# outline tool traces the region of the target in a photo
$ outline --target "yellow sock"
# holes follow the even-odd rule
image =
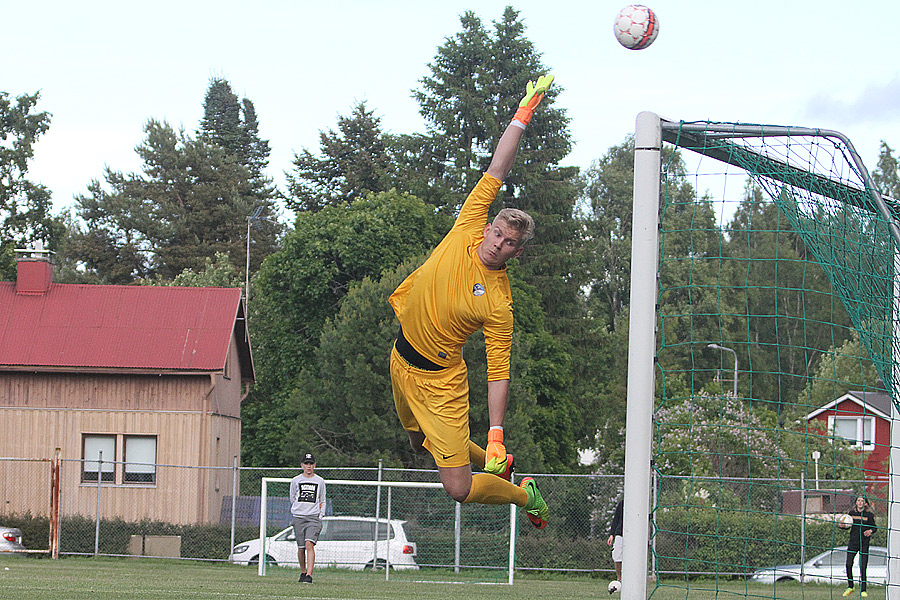
[[[469,454],[471,463],[480,469],[483,469],[486,463],[486,451],[469,439]]]
[[[527,501],[527,495],[524,489],[494,475],[481,473],[473,475],[471,489],[464,503],[496,504],[515,504],[520,507],[525,505]]]

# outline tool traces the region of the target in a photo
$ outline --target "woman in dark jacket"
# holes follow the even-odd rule
[[[859,552],[860,558],[859,562],[860,572],[860,588],[862,597],[868,597],[866,589],[867,585],[866,572],[869,555],[869,547],[872,535],[876,529],[875,516],[869,509],[869,504],[865,496],[858,496],[854,508],[847,513],[854,519],[850,529],[847,550],[847,556],[846,567],[848,583],[848,587],[842,595],[846,597],[854,592],[854,583],[852,571],[855,555]]]

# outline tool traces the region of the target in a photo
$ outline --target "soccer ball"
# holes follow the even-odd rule
[[[614,29],[615,36],[621,45],[629,49],[638,50],[648,47],[657,37],[659,30],[659,23],[656,14],[648,7],[638,4],[625,6],[618,14],[615,20]]]
[[[610,582],[608,586],[608,590],[609,594],[613,594],[618,591],[619,591],[621,587],[621,583],[618,580],[614,580]]]
[[[853,518],[848,514],[844,514],[839,517],[838,522],[838,526],[842,529],[847,529],[851,527],[853,523]]]

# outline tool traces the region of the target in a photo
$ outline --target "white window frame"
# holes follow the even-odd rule
[[[862,415],[828,415],[828,429],[830,433],[834,434],[836,420],[847,421],[851,420],[856,421],[856,439],[843,438],[843,436],[837,436],[854,443],[852,447],[866,451],[873,451],[875,448],[876,420],[874,416]],[[871,442],[867,444],[859,440],[864,440],[864,423],[869,422],[871,433]]]

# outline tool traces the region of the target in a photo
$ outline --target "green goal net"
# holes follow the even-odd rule
[[[839,133],[812,129],[714,122],[670,122],[642,112],[636,137],[634,234],[626,462],[626,518],[623,598],[643,597],[643,572],[627,563],[647,563],[652,578],[646,593],[712,591],[773,598],[794,598],[806,592],[840,597],[848,586],[846,566],[849,531],[840,525],[859,495],[867,498],[878,526],[870,540],[867,591],[892,598],[900,596],[899,546],[890,514],[894,510],[891,454],[899,449],[890,434],[897,413],[898,301],[898,204],[879,195],[851,143]],[[854,593],[860,593],[859,555],[852,569]],[[645,498],[650,509],[646,517],[639,508]],[[652,420],[646,433],[640,424]]]

